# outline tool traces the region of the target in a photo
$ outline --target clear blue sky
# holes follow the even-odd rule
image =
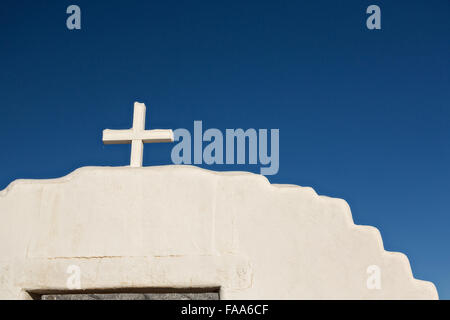
[[[193,128],[193,120],[202,120],[204,128],[280,128],[280,172],[269,178],[271,182],[311,186],[320,194],[343,198],[349,202],[356,223],[376,226],[380,229],[386,249],[407,253],[416,278],[434,281],[442,298],[450,298],[450,169],[450,78],[450,0],[408,1],[131,1],[40,1],[2,0],[0,9],[0,190],[17,178],[50,178],[62,176],[81,166],[128,165],[130,146],[102,146],[101,135],[104,128],[126,128],[131,126],[133,102],[137,100],[147,103],[147,128]],[[170,164],[170,143],[145,146],[144,165]],[[382,15],[382,31],[368,31],[365,25],[367,5],[379,4]],[[82,13],[82,31],[69,31],[66,27],[66,7],[71,4],[80,5]],[[259,172],[259,166],[204,166],[214,170],[244,170]]]

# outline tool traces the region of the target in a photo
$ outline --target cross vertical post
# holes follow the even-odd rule
[[[146,105],[139,103],[135,103],[134,107],[133,120],[133,128],[132,126],[133,133],[137,133],[145,130],[145,125]],[[131,147],[130,166],[133,167],[142,167],[143,157],[143,141],[138,139],[133,139],[131,143]]]

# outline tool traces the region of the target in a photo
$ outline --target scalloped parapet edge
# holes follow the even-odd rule
[[[224,177],[249,177],[261,181],[266,185],[275,190],[293,191],[298,190],[312,197],[316,197],[326,202],[330,205],[339,207],[341,211],[345,212],[344,220],[348,228],[354,232],[362,233],[371,238],[377,245],[379,250],[385,259],[394,260],[402,265],[405,272],[415,286],[420,287],[429,293],[424,295],[431,299],[438,299],[438,293],[436,287],[432,282],[421,280],[414,278],[410,263],[408,258],[404,253],[396,252],[386,251],[384,247],[380,231],[376,227],[361,225],[356,225],[353,220],[351,210],[348,204],[345,200],[337,198],[332,198],[317,194],[313,188],[286,184],[271,184],[267,178],[261,175],[243,171],[214,171],[201,168],[194,166],[182,165],[169,165],[167,166],[160,166],[136,168],[126,167],[84,167],[76,169],[67,175],[60,178],[50,179],[21,179],[11,182],[4,190],[0,191],[0,202],[15,190],[17,186],[24,185],[43,185],[62,184],[67,183],[86,173],[93,171],[103,171],[123,169],[132,170],[141,170],[145,171],[150,169],[163,171],[168,170],[174,172],[178,170],[185,172],[188,170],[198,170],[199,173]],[[234,298],[233,294],[228,297]],[[1,218],[2,212],[0,213]]]

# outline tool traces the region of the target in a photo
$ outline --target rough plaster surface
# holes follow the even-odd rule
[[[317,195],[312,188],[287,185],[271,185],[264,176],[242,172],[213,172],[189,166],[139,167],[89,167],[78,169],[64,178],[48,180],[17,180],[0,193],[0,299],[30,299],[28,292],[52,293],[66,290],[67,268],[74,264],[81,269],[81,290],[126,289],[133,293],[133,288],[220,288],[220,299],[437,299],[438,295],[435,286],[429,282],[414,279],[407,256],[399,253],[385,251],[379,231],[374,227],[354,225],[349,207],[344,200]],[[368,289],[366,283],[369,276],[366,271],[369,265],[378,265],[381,271],[381,290]]]

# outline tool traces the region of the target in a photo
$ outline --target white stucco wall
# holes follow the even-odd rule
[[[271,185],[265,177],[243,172],[214,172],[188,166],[165,166],[140,168],[120,167],[88,167],[79,169],[64,178],[49,180],[17,180],[0,193],[0,299],[28,299],[27,290],[65,290],[68,276],[66,272],[68,265],[80,266],[82,289],[117,288],[155,288],[220,287],[221,299],[434,299],[439,296],[433,283],[414,279],[407,258],[404,254],[384,251],[381,237],[377,228],[354,225],[349,207],[344,200],[317,195],[312,188],[286,185]],[[366,283],[369,276],[366,271],[369,265],[378,265],[381,271],[381,290],[368,290]]]

